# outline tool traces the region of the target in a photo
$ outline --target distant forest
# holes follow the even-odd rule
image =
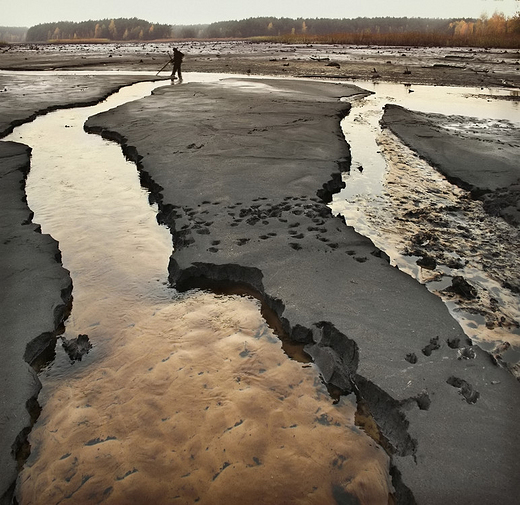
[[[0,26],[0,42],[9,43],[22,42],[25,40],[25,36],[27,31],[27,27],[6,27]]]
[[[389,17],[379,18],[333,19],[326,18],[308,19],[301,18],[295,19],[289,18],[258,17],[234,21],[225,21],[213,23],[209,25],[183,26],[173,26],[173,36],[181,38],[243,38],[294,35],[318,36],[336,33],[394,33],[417,32],[437,32],[450,33],[450,24],[457,20],[441,19],[413,18],[393,18]]]
[[[115,41],[158,40],[171,38],[171,26],[166,24],[153,24],[145,20],[134,18],[120,18],[116,19],[107,19],[95,21],[90,20],[83,22],[63,22],[39,24],[28,29],[26,36],[26,42],[45,42],[55,40],[74,40],[97,39]]]
[[[458,19],[398,18],[387,17],[383,18],[329,19],[306,19],[276,18],[264,17],[214,23],[206,26],[172,26],[172,35],[176,38],[197,38],[208,39],[231,38],[244,38],[291,43],[303,42],[324,43],[436,46],[471,46],[520,48],[520,13],[509,19],[499,12],[490,17],[482,16],[477,19]]]
[[[482,16],[477,19],[438,19],[401,17],[338,19],[317,19],[261,17],[239,20],[218,22],[207,25],[179,25],[155,24],[136,18],[122,18],[80,22],[61,22],[41,24],[30,28],[0,28],[0,42],[9,43],[15,42],[90,41],[141,41],[179,39],[246,39],[293,43],[301,42],[388,45],[462,46],[503,47],[520,48],[520,12],[509,18],[497,12],[490,17]]]

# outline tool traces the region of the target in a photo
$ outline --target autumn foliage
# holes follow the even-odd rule
[[[388,30],[379,25],[373,28],[367,28],[355,31],[339,31],[322,34],[310,34],[306,25],[303,25],[301,30],[293,30],[287,34],[271,37],[258,37],[257,40],[269,40],[273,42],[296,43],[326,43],[364,45],[384,45],[439,47],[492,47],[520,49],[520,13],[509,19],[499,12],[490,17],[483,16],[478,19],[469,19],[455,20],[448,23],[443,27],[437,26],[433,29]]]
[[[390,17],[380,18],[333,19],[323,18],[317,19],[260,17],[212,23],[208,25],[179,25],[153,24],[137,18],[109,19],[77,23],[69,22],[46,23],[29,28],[26,35],[27,42],[77,41],[103,42],[116,41],[144,41],[164,39],[243,39],[290,43],[330,43],[364,45],[437,46],[520,48],[520,12],[511,18],[496,12],[491,17],[483,16],[477,19],[462,19],[394,18]],[[9,40],[7,31],[3,40]]]
[[[163,24],[153,24],[147,21],[135,18],[120,18],[116,19],[107,19],[95,21],[91,20],[79,23],[73,22],[61,22],[40,24],[32,27],[27,31],[26,42],[44,42],[56,40],[84,40],[95,39],[94,41],[120,41],[153,40],[171,37],[171,26]]]

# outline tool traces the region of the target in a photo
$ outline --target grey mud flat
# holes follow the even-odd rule
[[[39,226],[31,222],[31,213],[25,202],[23,189],[25,177],[29,170],[30,150],[27,146],[12,142],[0,142],[0,209],[2,216],[0,223],[0,306],[1,336],[0,359],[0,494],[7,501],[17,476],[17,463],[14,457],[24,450],[23,445],[37,407],[36,398],[42,385],[30,364],[55,341],[55,332],[68,313],[71,300],[72,284],[68,271],[61,266],[61,258],[57,243],[50,236],[39,233]]]
[[[446,128],[448,124],[460,126],[468,122],[468,118],[423,113],[409,110],[393,104],[387,104],[381,122],[403,141],[409,147],[436,168],[451,182],[462,188],[470,191],[473,196],[482,200],[486,211],[492,215],[500,216],[514,226],[520,226],[520,164],[518,160],[518,154],[520,147],[520,130],[509,124],[502,124],[498,128],[475,118],[472,120],[474,124],[468,128]]]
[[[124,75],[119,76],[109,75],[86,75],[64,74],[30,75],[30,73],[18,74],[0,74],[0,138],[12,132],[14,127],[33,120],[38,116],[61,108],[81,107],[97,104],[124,86],[138,82],[159,80],[155,77]]]
[[[341,135],[339,120],[350,108],[338,98],[359,93],[359,87],[292,80],[243,80],[209,84],[187,84],[159,88],[149,97],[88,119],[86,130],[120,141],[127,156],[135,161],[160,208],[159,219],[171,228],[175,247],[169,266],[170,281],[180,290],[226,285],[245,285],[257,292],[277,313],[290,337],[305,343],[327,382],[345,391],[354,391],[368,406],[379,427],[392,458],[392,473],[397,503],[441,504],[477,504],[516,503],[520,492],[519,432],[516,421],[520,406],[519,384],[507,371],[492,364],[489,355],[470,343],[439,298],[390,264],[372,243],[330,213],[326,204],[341,185],[340,172],[349,168],[349,149]]]
[[[31,365],[44,353],[53,350],[57,331],[70,310],[72,299],[72,284],[68,271],[62,267],[58,244],[48,235],[42,234],[37,223],[32,223],[32,213],[25,200],[25,179],[30,169],[30,147],[17,143],[0,141],[0,399],[0,504],[10,503],[18,471],[17,457],[24,458],[26,437],[38,412],[37,395],[42,385]],[[149,78],[132,76],[49,76],[7,75],[0,75],[0,137],[6,136],[17,125],[33,120],[36,116],[59,108],[90,105],[99,102],[122,87]]]

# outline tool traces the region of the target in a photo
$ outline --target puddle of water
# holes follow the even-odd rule
[[[34,212],[34,221],[59,241],[65,267],[72,273],[74,303],[64,336],[69,339],[86,333],[94,347],[82,360],[71,364],[58,341],[56,360],[42,372],[41,415],[30,436],[32,453],[20,475],[18,489],[19,504],[56,503],[69,498],[76,503],[133,503],[174,501],[180,503],[331,503],[339,489],[355,495],[361,503],[387,503],[391,486],[388,475],[389,458],[386,453],[355,425],[355,399],[345,398],[334,405],[314,367],[287,359],[280,344],[261,317],[257,302],[247,298],[220,296],[197,292],[180,296],[166,285],[167,266],[172,247],[170,233],[156,222],[156,207],[148,205],[148,195],[141,187],[135,166],[125,161],[118,146],[82,131],[86,117],[147,94],[158,84],[146,83],[126,88],[98,106],[53,112],[15,130],[9,139],[33,146],[31,169],[26,188],[29,206]]]
[[[402,144],[393,134],[378,125],[385,103],[396,103],[412,110],[478,118],[464,125],[471,129],[503,128],[510,125],[504,119],[518,124],[520,116],[517,102],[486,99],[491,94],[507,95],[508,90],[496,91],[466,88],[450,88],[427,86],[408,86],[386,83],[358,83],[377,94],[354,101],[351,113],[342,122],[343,131],[352,151],[352,170],[344,178],[347,187],[334,197],[331,207],[335,213],[342,214],[348,223],[390,256],[391,262],[439,294],[445,300],[450,311],[469,337],[490,350],[498,343],[507,341],[516,347],[520,347],[520,299],[518,295],[502,287],[504,283],[520,278],[520,266],[517,253],[520,249],[520,233],[500,219],[492,218],[485,213],[481,204],[468,198],[466,192],[452,185],[439,173]],[[479,299],[470,301],[454,300],[453,295],[440,291],[451,285],[451,276],[461,275],[477,288]],[[418,267],[418,251],[425,250],[437,260],[439,266],[433,271]],[[460,121],[451,121],[445,128],[461,128]],[[460,269],[448,267],[459,262]],[[425,237],[416,243],[419,236]]]

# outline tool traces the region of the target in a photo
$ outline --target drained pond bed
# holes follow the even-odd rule
[[[346,148],[335,137],[339,119],[338,86],[234,80],[207,86],[169,86],[142,101],[128,103],[128,98],[82,112],[76,119],[66,111],[46,116],[52,122],[31,134],[22,126],[11,138],[33,146],[33,170],[27,182],[28,202],[41,228],[59,241],[64,263],[74,281],[73,310],[59,338],[55,359],[42,370],[42,413],[30,436],[32,452],[20,475],[17,493],[21,503],[58,502],[64,497],[78,503],[174,499],[180,502],[317,503],[353,500],[363,503],[412,502],[409,485],[418,501],[449,490],[423,478],[458,444],[465,444],[452,460],[467,458],[466,434],[478,430],[482,444],[505,456],[503,462],[490,473],[485,461],[475,460],[475,473],[497,482],[511,469],[508,439],[494,436],[509,430],[507,412],[517,404],[513,383],[468,344],[446,310],[415,283],[387,265],[380,247],[357,234],[326,207],[328,175],[346,164],[335,155]],[[168,285],[168,268],[171,281],[191,287],[232,276],[234,281],[246,280],[273,307],[282,327],[304,344],[319,366],[288,359],[302,353],[281,342],[262,316],[259,302],[249,297],[225,296],[194,290],[180,294]],[[118,139],[137,159],[157,204],[150,206],[134,165],[125,161],[118,146],[82,131],[84,120],[93,114],[88,128]],[[483,423],[454,437],[458,427],[492,410],[495,435]],[[225,169],[237,166],[244,166],[243,185],[226,185]],[[192,184],[199,167],[213,169],[201,185]],[[488,503],[505,493],[490,485],[482,499]],[[311,127],[327,140],[309,157],[304,149],[319,145]],[[285,184],[273,184],[277,163],[287,178]],[[334,384],[357,393],[329,396]],[[81,334],[79,355],[70,354],[70,344]],[[38,143],[53,156],[40,163]],[[173,185],[170,176],[172,159],[180,177]],[[316,112],[315,98],[332,115]],[[157,225],[157,212],[172,228]],[[68,158],[54,148],[65,143]],[[259,179],[246,177],[250,166]],[[398,141],[379,138],[380,145]],[[232,108],[241,106],[242,118]]]

